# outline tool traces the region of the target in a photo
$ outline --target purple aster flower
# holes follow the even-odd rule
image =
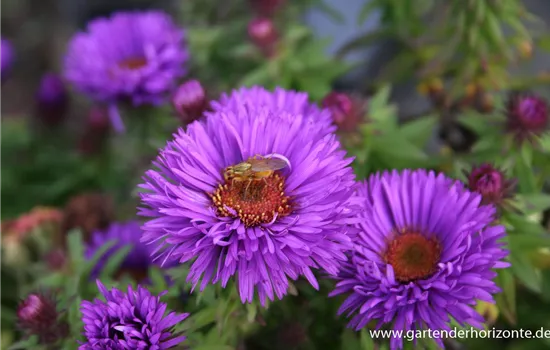
[[[526,140],[531,140],[533,135],[538,135],[545,131],[549,123],[548,106],[545,100],[540,97],[534,95],[517,93],[510,96],[507,107],[507,128],[514,136],[519,141]]]
[[[58,75],[52,73],[48,73],[43,76],[36,94],[36,102],[37,114],[43,123],[54,126],[62,121],[66,113],[69,101],[68,95],[64,83]]]
[[[219,283],[224,287],[235,273],[242,302],[252,302],[256,288],[262,305],[267,299],[282,298],[287,292],[290,279],[295,280],[304,275],[314,287],[319,287],[311,269],[320,268],[333,275],[337,274],[341,261],[347,260],[344,252],[350,248],[353,229],[345,225],[354,223],[355,210],[352,197],[355,176],[350,166],[352,159],[348,158],[333,133],[320,138],[309,119],[282,111],[274,112],[268,108],[255,108],[253,103],[214,113],[203,121],[190,124],[187,131],[180,130],[161,152],[154,164],[159,170],[148,170],[141,186],[146,192],[140,194],[145,208],[140,208],[139,214],[151,218],[143,227],[144,233],[142,240],[166,248],[165,258],[176,258],[182,263],[193,260],[187,280],[202,290],[209,282]]]
[[[107,261],[118,251],[128,245],[131,245],[130,250],[118,270],[115,278],[127,273],[139,282],[145,282],[147,278],[149,267],[154,264],[151,255],[153,250],[151,246],[146,245],[140,241],[142,233],[140,225],[136,220],[123,223],[113,223],[104,231],[96,231],[92,236],[90,242],[86,248],[85,255],[87,259],[92,259],[97,251],[106,244],[112,241],[116,242],[113,246],[106,251],[91,273],[91,278],[94,279],[98,277]]]
[[[264,106],[274,113],[283,112],[287,112],[292,115],[302,116],[307,120],[308,128],[317,130],[321,137],[336,131],[336,127],[333,123],[331,111],[327,109],[321,109],[314,104],[309,102],[309,97],[307,93],[288,90],[278,87],[274,91],[270,91],[260,86],[255,86],[251,87],[243,87],[237,90],[232,91],[229,95],[223,93],[218,101],[212,101],[211,105],[214,111],[218,111],[226,109],[234,110],[239,108],[243,105],[251,105],[257,107]]]
[[[358,194],[366,199],[363,204],[365,209],[361,214],[360,232],[351,261],[342,270],[336,288],[330,295],[350,293],[338,312],[353,315],[349,326],[358,330],[374,320],[378,321],[378,327],[391,322],[394,329],[404,331],[426,327],[433,330],[450,330],[449,323],[450,316],[462,325],[469,324],[475,327],[482,327],[483,319],[473,308],[477,300],[495,303],[491,294],[501,291],[492,280],[497,274],[491,269],[509,267],[508,263],[500,261],[508,255],[499,241],[505,234],[504,226],[492,224],[495,217],[495,206],[482,206],[480,194],[465,190],[462,184],[444,176],[422,170],[374,174],[358,188]],[[392,349],[402,348],[402,339],[391,338]]]
[[[184,31],[178,28],[168,15],[159,11],[149,11],[145,12],[119,12],[108,18],[95,19],[89,23],[86,31],[75,35],[69,45],[68,52],[65,58],[65,76],[76,88],[96,101],[112,104],[117,101],[128,100],[136,106],[147,104],[156,105],[162,103],[176,85],[176,79],[186,74],[185,64],[189,56],[184,43]],[[113,110],[113,123],[120,131],[123,126]]]
[[[84,334],[88,341],[80,345],[79,350],[94,350],[98,349],[119,350],[129,349],[144,350],[159,350],[172,348],[184,341],[186,337],[179,334],[173,334],[173,327],[187,318],[189,314],[179,314],[172,312],[165,315],[167,307],[165,303],[160,302],[160,298],[165,292],[155,297],[146,289],[139,285],[135,291],[130,285],[126,294],[115,288],[108,291],[101,282],[97,280],[98,287],[105,300],[96,299],[92,302],[84,300],[81,304],[82,319],[84,324]]]
[[[0,56],[1,55],[0,59],[1,73],[0,71],[2,81],[4,81],[12,66],[14,57],[14,52],[13,48],[11,44],[7,39],[1,38]]]

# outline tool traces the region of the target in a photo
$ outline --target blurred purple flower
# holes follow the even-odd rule
[[[337,124],[339,130],[346,132],[350,132],[356,130],[359,125],[362,121],[366,112],[366,102],[357,97],[344,93],[334,91],[325,96],[322,102],[323,107],[331,111],[334,124]]]
[[[521,94],[517,93],[510,96],[507,107],[507,128],[514,136],[518,141],[527,140],[531,140],[534,135],[538,135],[545,131],[549,123],[549,109],[545,100],[539,96],[528,94]]]
[[[136,220],[123,223],[113,223],[104,231],[97,231],[92,235],[90,243],[87,245],[85,255],[87,259],[92,259],[98,250],[110,241],[116,242],[112,247],[107,250],[94,268],[91,273],[91,278],[94,279],[98,277],[108,260],[121,249],[128,245],[132,247],[118,269],[116,277],[126,273],[132,276],[138,282],[146,282],[148,274],[149,267],[154,264],[151,254],[153,253],[153,247],[146,245],[140,241],[142,233],[140,225]]]
[[[274,23],[270,18],[259,17],[251,20],[248,26],[248,34],[252,42],[262,51],[265,56],[272,56],[275,52],[275,46],[279,38],[279,36]]]
[[[99,349],[112,350],[132,349],[141,350],[152,349],[157,350],[170,349],[183,342],[187,338],[179,334],[173,334],[173,327],[187,318],[189,314],[178,314],[174,312],[166,314],[167,304],[160,302],[160,297],[166,293],[155,296],[139,284],[136,291],[130,285],[126,294],[113,287],[109,292],[101,282],[97,280],[98,287],[105,300],[96,299],[92,302],[84,300],[81,304],[82,320],[84,324],[84,334],[88,341],[80,345],[79,350],[95,350]]]
[[[400,172],[395,171],[373,175],[358,188],[358,195],[365,198],[360,216],[360,232],[351,261],[344,264],[336,288],[330,295],[349,294],[338,312],[352,317],[349,327],[360,330],[373,320],[379,321],[377,328],[391,322],[394,329],[404,331],[416,329],[449,330],[449,317],[453,318],[461,325],[468,324],[482,329],[484,320],[472,307],[479,300],[495,303],[492,294],[501,291],[493,281],[497,274],[492,269],[509,267],[508,263],[502,261],[508,254],[499,240],[505,237],[505,227],[494,224],[495,206],[479,206],[482,198],[479,194],[465,190],[462,184],[444,176],[422,170]],[[403,347],[401,338],[391,338],[391,349],[399,349]],[[439,345],[443,345],[441,339],[436,339]]]
[[[42,78],[36,94],[36,112],[41,121],[48,125],[54,126],[60,123],[66,115],[69,99],[66,88],[60,77],[52,73],[47,73]]]
[[[145,105],[158,105],[165,101],[176,84],[178,78],[182,77],[186,72],[185,64],[189,57],[184,41],[184,31],[177,26],[167,14],[159,11],[149,11],[145,12],[119,12],[108,18],[95,19],[89,23],[86,32],[77,33],[70,42],[65,60],[65,76],[77,89],[96,101],[112,104],[119,101],[130,101],[134,106]],[[119,130],[123,130],[123,125],[117,115],[113,115],[113,125]]]
[[[173,107],[181,121],[185,124],[189,123],[200,118],[204,112],[208,107],[209,103],[206,92],[200,82],[196,80],[190,80],[185,82],[178,87],[172,97],[172,103]]]
[[[1,45],[0,50],[1,50],[0,54],[1,54],[0,60],[1,72],[0,71],[2,83],[9,73],[11,69],[13,63],[14,57],[14,50],[12,45],[7,39],[1,38]]]
[[[284,89],[279,87],[275,88],[274,91],[270,91],[260,86],[254,86],[250,87],[243,87],[237,90],[233,90],[230,94],[222,94],[218,101],[212,101],[211,105],[214,111],[222,111],[226,109],[233,110],[239,109],[243,106],[261,107],[265,107],[274,114],[281,112],[286,112],[291,115],[299,116],[304,118],[310,133],[316,133],[321,137],[336,131],[336,127],[333,123],[331,112],[325,109],[320,109],[316,104],[309,102],[309,97],[307,93]],[[242,114],[236,114],[237,117]],[[207,117],[210,113],[206,113]],[[246,112],[243,116],[247,116]]]
[[[337,274],[341,262],[346,260],[345,252],[351,247],[353,228],[346,225],[354,223],[355,209],[351,201],[355,177],[350,166],[352,159],[348,158],[333,133],[321,137],[310,115],[293,115],[282,110],[272,111],[259,100],[255,103],[251,100],[249,104],[241,104],[210,114],[204,121],[190,124],[186,133],[181,129],[162,151],[154,164],[158,170],[147,170],[142,188],[146,190],[141,196],[144,206],[138,213],[151,219],[144,224],[142,241],[166,247],[165,257],[179,259],[181,263],[193,261],[187,280],[202,290],[211,282],[225,286],[235,273],[242,302],[252,302],[256,288],[262,305],[268,299],[281,298],[287,293],[290,279],[295,280],[300,276],[305,276],[314,288],[319,288],[312,269],[322,269],[333,275]],[[223,178],[230,168],[256,155],[283,160],[289,165],[258,180]],[[307,107],[305,100],[300,109]]]

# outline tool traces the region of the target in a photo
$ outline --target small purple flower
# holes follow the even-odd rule
[[[479,193],[482,197],[482,204],[493,204],[498,207],[502,206],[506,200],[511,197],[513,188],[516,182],[512,180],[507,179],[504,173],[490,164],[482,164],[479,166],[474,166],[468,176],[468,188],[472,191]]]
[[[9,41],[1,37],[1,45],[0,50],[1,50],[0,54],[1,54],[0,60],[1,72],[0,71],[2,83],[3,82],[11,69],[13,63],[14,57],[14,51],[13,47]]]
[[[190,80],[185,82],[178,87],[172,97],[172,105],[178,116],[183,123],[187,124],[195,120],[199,119],[208,107],[209,103],[206,92],[200,82],[196,80]]]
[[[531,140],[534,135],[538,135],[545,131],[549,123],[548,106],[544,99],[535,95],[525,94],[514,94],[510,96],[507,107],[507,128],[514,136],[518,141],[527,140]]]
[[[360,232],[351,261],[346,264],[340,275],[336,288],[330,295],[349,294],[338,312],[352,316],[349,326],[359,331],[372,321],[378,321],[377,329],[386,324],[392,324],[394,329],[405,331],[415,329],[449,330],[450,316],[462,325],[467,324],[481,328],[484,320],[473,308],[477,300],[495,303],[492,294],[501,291],[492,280],[497,276],[493,269],[509,267],[508,263],[502,261],[508,254],[499,240],[505,236],[505,227],[493,224],[496,210],[493,206],[479,206],[482,198],[479,194],[465,190],[462,184],[444,176],[422,170],[406,170],[402,172],[393,171],[373,175],[358,187],[358,195],[365,198],[359,224]],[[391,349],[402,349],[402,339],[391,338]],[[441,339],[436,339],[439,345],[443,345]]]
[[[108,259],[125,246],[130,245],[131,249],[121,264],[117,272],[117,277],[128,272],[137,282],[145,282],[148,275],[149,267],[154,264],[151,254],[153,253],[153,248],[140,242],[142,232],[139,222],[135,221],[131,221],[123,223],[113,223],[104,231],[96,231],[92,236],[90,242],[86,248],[85,255],[87,259],[92,259],[97,251],[106,244],[111,241],[117,242],[112,247],[107,250],[98,262],[91,274],[91,278],[94,279],[98,277]]]
[[[36,96],[36,102],[37,114],[41,121],[48,125],[56,125],[64,119],[67,109],[69,100],[66,88],[60,77],[52,73],[48,73],[42,77]]]
[[[84,324],[84,331],[87,341],[79,346],[79,350],[94,350],[98,349],[115,350],[131,349],[142,350],[160,350],[172,348],[184,341],[186,337],[179,334],[173,334],[173,327],[187,318],[189,314],[178,314],[174,312],[166,313],[167,305],[159,300],[167,292],[154,296],[142,286],[138,286],[136,291],[130,285],[126,294],[114,287],[109,292],[101,282],[97,280],[98,287],[105,300],[96,299],[92,302],[84,300],[81,304],[82,320]]]
[[[236,93],[228,102],[236,105],[210,114],[204,121],[190,124],[186,132],[181,129],[161,152],[154,164],[157,169],[147,171],[142,188],[146,190],[141,196],[144,207],[139,209],[139,214],[150,218],[143,226],[143,242],[166,247],[165,258],[174,258],[183,263],[192,261],[188,281],[202,290],[210,283],[220,283],[224,288],[232,276],[237,275],[237,283],[242,302],[252,302],[256,289],[262,304],[268,299],[281,298],[288,292],[289,282],[303,275],[317,289],[318,284],[312,270],[321,269],[333,275],[337,274],[341,262],[346,260],[345,252],[351,247],[353,229],[347,225],[354,222],[355,209],[351,201],[355,177],[350,166],[351,161],[333,134],[318,135],[318,126],[312,123],[310,115],[294,115],[281,110],[273,111],[260,100],[239,104],[235,100],[242,95]],[[305,98],[293,108],[307,109]],[[271,103],[279,102],[283,107],[285,100],[266,99]],[[250,162],[265,171],[255,171]]]
[[[178,79],[186,73],[185,64],[189,57],[184,41],[184,33],[167,14],[159,11],[149,11],[145,12],[119,12],[108,18],[95,19],[89,23],[86,31],[75,35],[69,45],[65,61],[65,77],[79,90],[97,102],[113,104],[120,101],[130,101],[134,106],[145,105],[159,105],[168,98]],[[122,128],[119,120],[112,121],[118,129]]]
[[[304,117],[309,129],[314,129],[309,132],[318,133],[321,138],[336,131],[336,127],[333,123],[331,112],[326,109],[321,109],[316,105],[310,102],[308,93],[288,90],[278,87],[272,92],[260,86],[254,86],[252,87],[243,87],[228,94],[222,94],[218,101],[211,101],[212,108],[216,111],[221,111],[225,109],[235,110],[244,106],[264,107],[270,110],[274,114],[281,112],[286,112],[292,115]]]

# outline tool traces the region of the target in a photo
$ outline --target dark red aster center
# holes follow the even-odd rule
[[[440,257],[441,249],[437,240],[433,238],[429,238],[419,233],[415,232],[406,231],[397,235],[389,244],[385,256],[386,263],[392,265],[396,279],[402,282],[407,282],[427,277],[434,272]]]
[[[284,177],[277,173],[274,173],[261,179],[232,179],[219,186],[211,196],[218,215],[224,217],[237,217],[248,227],[256,226],[263,223],[268,223],[272,221],[276,215],[279,217],[291,214],[290,198],[284,193]]]
[[[122,68],[130,70],[136,70],[141,68],[147,65],[147,61],[145,58],[141,57],[135,57],[133,58],[129,58],[124,60],[119,63],[119,67]]]

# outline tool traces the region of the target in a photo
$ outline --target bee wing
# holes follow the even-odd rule
[[[283,169],[288,166],[288,164],[285,160],[276,158],[263,158],[265,159],[255,160],[251,160],[249,161],[251,165],[252,165],[251,170],[256,171],[266,171],[273,170],[271,171]]]

